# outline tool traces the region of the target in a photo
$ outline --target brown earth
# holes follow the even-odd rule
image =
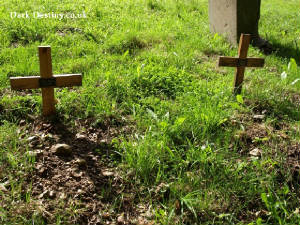
[[[68,128],[60,121],[46,121],[37,119],[28,127],[23,120],[20,124],[27,128],[27,131],[30,135],[29,142],[29,146],[33,149],[32,154],[36,154],[36,161],[33,172],[26,179],[26,183],[24,191],[31,186],[31,195],[35,201],[36,207],[46,223],[54,223],[58,215],[62,216],[63,224],[151,224],[143,214],[149,214],[147,205],[135,204],[137,197],[137,191],[132,182],[128,181],[133,174],[123,174],[118,168],[114,166],[114,160],[120,161],[120,155],[116,153],[111,140],[122,133],[129,132],[133,128],[121,122],[116,125],[112,125],[112,120],[109,119],[101,123],[91,125],[89,120],[84,121],[76,120],[76,128]],[[70,146],[72,153],[68,155],[58,155],[50,149],[58,143],[62,143]]]

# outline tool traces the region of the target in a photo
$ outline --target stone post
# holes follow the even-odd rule
[[[249,34],[253,35],[258,36],[258,25],[260,14],[260,8],[261,0],[209,0],[209,8],[210,30],[213,33],[218,33],[223,35],[233,44],[237,44],[239,40],[241,33]]]

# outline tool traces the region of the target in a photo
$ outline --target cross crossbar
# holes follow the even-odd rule
[[[11,88],[14,90],[36,89],[40,88],[49,87],[64,87],[81,86],[82,84],[82,78],[81,74],[72,74],[68,75],[53,75],[53,78],[42,78],[39,76],[19,77],[14,77],[10,78]]]
[[[244,59],[232,57],[220,57],[219,60],[219,67],[264,67],[265,61],[265,59],[261,58],[248,58]]]

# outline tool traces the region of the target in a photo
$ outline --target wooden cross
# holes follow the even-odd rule
[[[50,116],[55,114],[55,106],[54,87],[63,87],[82,86],[82,78],[81,74],[54,75],[52,73],[51,46],[38,46],[39,53],[40,69],[40,76],[18,77],[14,77],[10,78],[10,83],[13,90],[35,89],[42,88],[42,94],[43,116]]]
[[[242,85],[244,78],[244,74],[246,66],[247,67],[263,67],[265,62],[266,61],[262,58],[247,58],[248,48],[249,50],[249,45],[251,41],[251,35],[249,34],[242,34],[240,38],[238,54],[239,54],[239,58],[229,57],[219,57],[219,67],[237,67],[236,72],[234,83],[234,94],[236,95],[241,93],[242,89]]]

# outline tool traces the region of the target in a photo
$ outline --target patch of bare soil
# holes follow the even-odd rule
[[[272,150],[267,154],[272,154],[272,157],[277,157],[280,155],[284,156],[286,169],[291,172],[291,180],[292,188],[299,188],[300,172],[300,144],[299,139],[294,140],[290,135],[291,130],[296,129],[295,127],[293,128],[287,123],[283,121],[272,124],[267,124],[265,120],[266,116],[264,110],[262,111],[255,111],[255,115],[246,114],[242,114],[237,116],[235,122],[236,123],[243,127],[243,129],[237,132],[235,136],[236,141],[238,141],[239,145],[239,150],[241,154],[248,155],[252,157],[261,157],[262,153],[262,148],[267,147]]]
[[[116,125],[112,125],[112,121],[108,120],[100,124],[95,124],[91,126],[89,121],[76,121],[76,132],[69,128],[59,121],[53,122],[39,120],[35,120],[27,131],[32,136],[28,139],[30,148],[34,150],[28,153],[36,156],[35,170],[26,178],[28,186],[32,185],[31,193],[33,199],[37,199],[39,207],[39,211],[46,223],[52,223],[56,221],[58,214],[62,217],[63,224],[148,224],[148,220],[141,215],[147,211],[147,206],[135,206],[135,199],[138,197],[132,182],[128,182],[128,175],[125,179],[120,170],[115,165],[114,160],[119,161],[120,157],[115,151],[114,147],[111,143],[112,139],[125,132],[130,132],[131,127],[121,123]]]
[[[300,143],[296,143],[292,145],[288,148],[288,160],[289,164],[291,164],[295,166],[293,167],[300,169]]]
[[[288,154],[287,161],[288,166],[291,170],[292,174],[292,181],[298,183],[299,186],[300,176],[300,143],[298,142],[299,143],[295,143],[290,146],[288,146],[287,151],[287,156]]]
[[[241,125],[243,129],[238,131],[235,135],[235,140],[238,141],[239,145],[239,150],[241,154],[249,154],[250,151],[258,147],[262,143],[267,141],[271,138],[273,130],[273,128],[272,127],[267,125],[261,121],[262,122],[250,122],[247,120],[251,120],[251,118],[248,118],[247,115],[243,116],[240,115],[238,120]]]
[[[278,120],[273,123],[268,123],[267,119],[269,115],[268,110],[264,109],[259,109],[255,108],[252,113],[240,114],[236,115],[232,121],[232,125],[234,125],[240,128],[238,132],[236,133],[235,138],[240,141],[243,147],[250,149],[258,146],[264,144],[268,146],[272,146],[273,142],[284,141],[289,141],[289,133],[291,129],[290,125],[284,121]]]
[[[295,105],[300,106],[300,94],[298,93],[294,93],[292,96],[292,101]]]

